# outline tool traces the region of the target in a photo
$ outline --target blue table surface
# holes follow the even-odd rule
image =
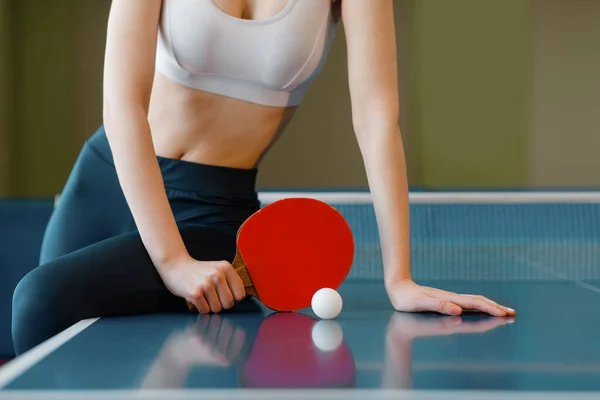
[[[187,314],[102,318],[7,384],[3,393],[16,393],[23,390],[43,392],[81,390],[173,389],[177,390],[265,388],[311,388],[433,390],[536,392],[600,392],[600,347],[597,342],[600,325],[600,281],[582,282],[553,281],[541,282],[487,282],[429,281],[420,283],[464,293],[479,293],[518,310],[517,318],[497,318],[469,312],[460,317],[447,317],[434,314],[407,314],[393,311],[381,282],[348,280],[339,290],[344,300],[344,310],[335,320],[321,324],[309,309],[293,314],[270,314],[250,304],[246,308],[210,317]],[[316,322],[332,336],[341,329],[344,340],[334,351],[321,351],[308,339]]]

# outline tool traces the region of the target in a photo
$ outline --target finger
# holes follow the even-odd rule
[[[198,290],[190,301],[197,309],[201,314],[206,314],[210,312],[210,308],[204,297],[204,293],[202,290]]]
[[[210,277],[213,283],[221,305],[225,309],[229,309],[233,307],[234,303],[234,299],[225,277],[223,269],[225,268],[219,265],[211,274]]]
[[[469,297],[474,299],[473,302],[475,304],[481,304],[481,302],[487,302],[491,306],[503,311],[507,314],[512,314],[510,313],[515,311],[507,307],[502,306],[491,300],[485,297],[480,295],[464,294],[460,294],[453,292],[439,289],[435,288],[426,288],[428,289],[425,293],[433,297],[443,298],[452,301],[456,302],[460,305],[463,309],[471,309],[464,305],[457,302],[458,296],[464,296]],[[478,310],[482,311],[477,306],[476,308],[472,308],[472,310]]]
[[[489,299],[485,297],[480,295],[466,294],[459,294],[459,296],[463,296],[471,298],[480,300],[488,303],[493,306],[504,310],[507,311],[506,308]]]
[[[507,314],[511,315],[515,315],[516,311],[511,308],[502,305],[490,299],[483,296],[477,295],[467,294],[463,296],[468,296],[472,297],[479,298],[482,300],[487,301],[496,306],[506,311]]]
[[[495,302],[483,296],[479,295],[469,295],[471,296],[467,296],[481,301],[491,305],[493,307],[504,312],[504,315],[513,315],[513,313],[511,313],[511,309],[508,308],[498,304]]]
[[[424,311],[434,311],[442,314],[449,315],[459,315],[463,312],[460,306],[448,300],[442,298],[429,296],[430,295],[424,295],[419,298],[417,302],[418,303],[418,307]]]
[[[216,290],[213,282],[210,281],[205,284],[204,291],[204,296],[210,307],[210,309],[213,313],[217,313],[222,310],[222,306],[220,302],[219,297]]]
[[[445,291],[438,289],[432,289],[437,295],[441,295],[448,299],[452,301],[456,301],[456,296],[464,296],[473,298],[477,304],[481,304],[481,302],[488,302],[491,307],[495,307],[499,310],[503,311],[505,314],[486,311],[479,308],[471,308],[474,310],[485,311],[492,315],[498,316],[511,315],[515,315],[516,311],[508,307],[503,306],[485,297],[480,295],[466,294],[459,294],[452,292]],[[468,308],[466,307],[461,304],[464,308]]]
[[[198,297],[200,298],[196,299],[195,304],[200,313],[205,314],[211,313],[210,312],[210,307],[208,303],[206,301],[204,297]]]
[[[464,309],[480,311],[487,313],[494,316],[506,316],[507,312],[503,309],[479,298],[470,296],[458,295],[452,295],[447,298],[451,301],[457,304]]]
[[[228,262],[227,265],[224,269],[225,276],[227,283],[229,286],[235,300],[239,302],[245,298],[246,294],[244,284],[241,278],[232,266]]]
[[[513,309],[509,307],[499,304],[496,302],[483,296],[478,296],[485,300],[489,301],[497,306],[501,308],[507,312],[507,314],[512,316],[516,315],[516,311]]]

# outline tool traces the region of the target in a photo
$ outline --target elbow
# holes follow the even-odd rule
[[[104,98],[103,102],[102,115],[104,125],[107,129],[117,125],[119,120],[122,120],[124,115],[127,115],[124,113],[123,104],[119,105],[115,104],[116,102],[111,99]]]
[[[147,119],[147,113],[142,105],[133,101],[127,101],[107,99],[103,100],[102,116],[104,125],[107,131],[112,131],[116,128],[120,127],[136,125],[140,119]]]
[[[106,100],[103,101],[102,116],[103,123],[106,127],[107,126],[113,125],[113,122],[115,118],[114,115],[113,107],[111,102]]]

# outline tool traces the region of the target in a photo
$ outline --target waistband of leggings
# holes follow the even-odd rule
[[[161,171],[164,184],[166,188],[190,191],[200,194],[230,196],[252,200],[257,199],[256,187],[257,169],[242,169],[229,167],[210,165],[157,156],[158,163]],[[113,157],[103,125],[101,126],[85,144],[90,147],[106,162],[114,167]]]

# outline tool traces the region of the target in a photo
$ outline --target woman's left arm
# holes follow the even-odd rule
[[[496,316],[514,315],[514,311],[482,296],[458,294],[421,286],[412,281],[410,270],[410,249],[409,204],[406,164],[401,133],[398,125],[399,111],[396,41],[393,10],[393,0],[342,0],[342,17],[347,41],[349,84],[351,99],[353,124],[364,163],[372,195],[379,230],[384,266],[385,285],[394,308],[399,311],[435,311],[445,314],[458,315],[465,309],[480,310]]]

